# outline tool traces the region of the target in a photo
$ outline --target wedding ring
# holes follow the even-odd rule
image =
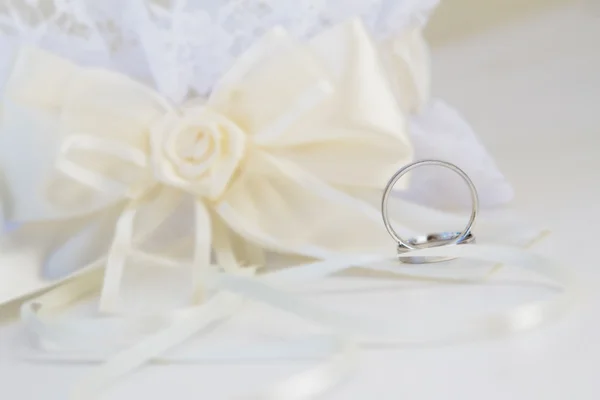
[[[407,239],[410,244],[420,249],[427,248],[445,246],[454,244],[454,241],[462,232],[443,232],[432,234],[419,236]],[[410,264],[418,264],[433,263],[452,260],[456,257],[429,257],[417,256],[405,257],[401,255],[412,250],[399,243],[397,249],[399,261]],[[460,245],[465,244],[473,244],[476,242],[475,237],[471,232],[461,242],[455,243]]]
[[[398,255],[414,250],[434,247],[474,243],[475,239],[471,231],[477,217],[479,206],[478,194],[474,184],[465,172],[455,165],[451,163],[439,160],[421,160],[409,164],[402,168],[394,174],[388,183],[384,191],[381,204],[381,211],[384,224],[389,234],[398,244]],[[424,165],[440,166],[451,170],[458,174],[467,184],[470,190],[472,205],[471,215],[465,228],[460,232],[445,232],[432,234],[406,239],[402,238],[392,227],[388,212],[388,203],[389,197],[394,186],[403,176],[413,169]],[[418,264],[446,261],[454,257],[400,257],[400,262]]]

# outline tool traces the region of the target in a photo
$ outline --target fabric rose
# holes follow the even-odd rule
[[[163,120],[152,129],[151,138],[152,161],[156,178],[167,185],[177,187],[200,197],[215,199],[222,195],[238,166],[245,152],[246,136],[243,130],[232,121],[208,108],[203,106],[183,108],[182,115],[169,114],[165,116]]]

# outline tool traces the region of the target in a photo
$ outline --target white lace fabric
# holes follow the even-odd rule
[[[5,33],[4,42],[15,38],[36,43],[77,61],[107,64],[143,79],[152,78],[162,93],[178,102],[193,92],[206,96],[216,80],[230,66],[234,59],[265,32],[275,26],[280,26],[301,39],[311,36],[327,27],[359,15],[379,38],[387,37],[399,31],[409,23],[424,18],[437,0],[352,0],[348,1],[330,0],[299,0],[294,2],[271,0],[180,0],[152,1],[134,0],[124,2],[116,0],[94,1],[52,0],[10,0],[0,7],[0,29]]]

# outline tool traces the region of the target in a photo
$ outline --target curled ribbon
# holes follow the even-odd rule
[[[333,312],[281,290],[277,286],[305,284],[344,270],[357,267],[369,270],[416,278],[460,282],[455,278],[441,279],[433,273],[401,265],[385,256],[340,257],[305,264],[255,277],[250,270],[244,276],[213,270],[208,284],[217,292],[206,305],[161,316],[156,315],[121,321],[72,321],[70,325],[50,319],[43,314],[56,312],[65,300],[69,302],[84,291],[93,287],[94,277],[91,273],[83,280],[76,280],[23,305],[23,319],[39,337],[50,340],[66,353],[53,353],[45,357],[75,360],[103,360],[109,354],[109,361],[77,385],[73,396],[75,400],[94,398],[107,385],[151,360],[181,361],[244,360],[268,360],[286,358],[328,358],[327,362],[273,386],[256,398],[289,399],[307,399],[321,393],[340,380],[352,368],[357,343],[364,347],[390,348],[406,344],[490,337],[532,329],[561,315],[576,298],[575,283],[571,274],[548,260],[512,247],[475,245],[466,245],[411,251],[403,256],[449,256],[496,262],[530,271],[552,282],[557,295],[549,299],[522,304],[512,309],[470,319],[424,315],[418,319],[396,324],[393,318],[384,321]],[[179,355],[165,355],[168,351],[210,324],[226,319],[239,311],[245,298],[264,303],[325,327],[332,335],[310,336],[303,339],[250,347],[210,347]],[[135,338],[135,342],[123,349],[105,347],[107,334],[114,338]],[[478,283],[477,279],[462,282]],[[88,353],[91,348],[98,353]],[[72,353],[68,349],[82,351]]]
[[[246,297],[262,301],[326,326],[333,336],[299,346],[310,353],[352,355],[354,346],[348,338],[383,333],[396,341],[433,332],[454,334],[446,320],[411,330],[378,329],[364,332],[365,323],[322,311],[275,289],[274,283],[316,280],[353,266],[411,274],[409,270],[389,268],[394,246],[381,224],[378,193],[395,170],[411,160],[413,150],[406,136],[405,112],[400,106],[379,53],[360,22],[351,21],[324,32],[307,43],[298,43],[282,30],[274,28],[241,57],[216,86],[209,99],[175,106],[150,88],[123,75],[100,69],[84,68],[38,49],[26,48],[20,52],[6,90],[0,158],[8,188],[6,202],[8,219],[22,223],[4,243],[1,269],[10,266],[6,254],[36,266],[46,262],[51,268],[61,263],[80,268],[51,279],[39,280],[39,271],[20,272],[21,283],[0,281],[0,304],[43,289],[56,288],[23,305],[22,318],[47,346],[98,350],[101,356],[118,353],[75,394],[77,399],[89,398],[96,389],[167,351],[212,322],[224,320],[238,311]],[[125,315],[121,300],[124,277],[131,262],[186,272],[192,284],[188,307],[177,311],[154,311],[126,317],[105,314],[100,320],[55,323],[47,314],[89,294],[99,294],[101,312]],[[315,395],[341,376],[343,360],[276,387],[268,396],[275,398],[301,398]],[[543,272],[542,264],[516,251],[467,246],[463,248],[419,250],[405,256],[453,254],[496,262],[511,262]],[[398,200],[392,212],[404,236],[439,224],[456,223],[455,218]],[[321,260],[263,276],[256,273],[264,264],[267,251]],[[546,315],[537,307],[499,319],[509,332],[533,325]],[[270,350],[273,355],[298,351],[298,345]],[[419,102],[403,99],[412,109]],[[53,251],[64,244],[72,251]],[[30,154],[31,163],[23,162],[23,154]]]

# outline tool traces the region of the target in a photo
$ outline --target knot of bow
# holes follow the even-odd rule
[[[117,310],[122,275],[128,259],[190,267],[195,285],[201,285],[203,271],[214,263],[233,272],[248,263],[260,267],[264,250],[320,258],[330,255],[389,252],[389,239],[382,226],[377,201],[370,201],[363,194],[381,190],[392,173],[412,158],[412,149],[406,134],[406,122],[377,49],[359,21],[350,21],[320,34],[307,43],[298,43],[281,29],[273,29],[247,51],[217,83],[209,98],[175,106],[147,85],[106,69],[83,67],[36,48],[24,48],[17,57],[8,85],[4,110],[1,160],[8,188],[7,217],[26,225],[43,223],[54,229],[45,244],[48,255],[77,235],[79,249],[61,253],[60,261],[83,267],[99,263],[106,266],[101,303],[103,310]]]

